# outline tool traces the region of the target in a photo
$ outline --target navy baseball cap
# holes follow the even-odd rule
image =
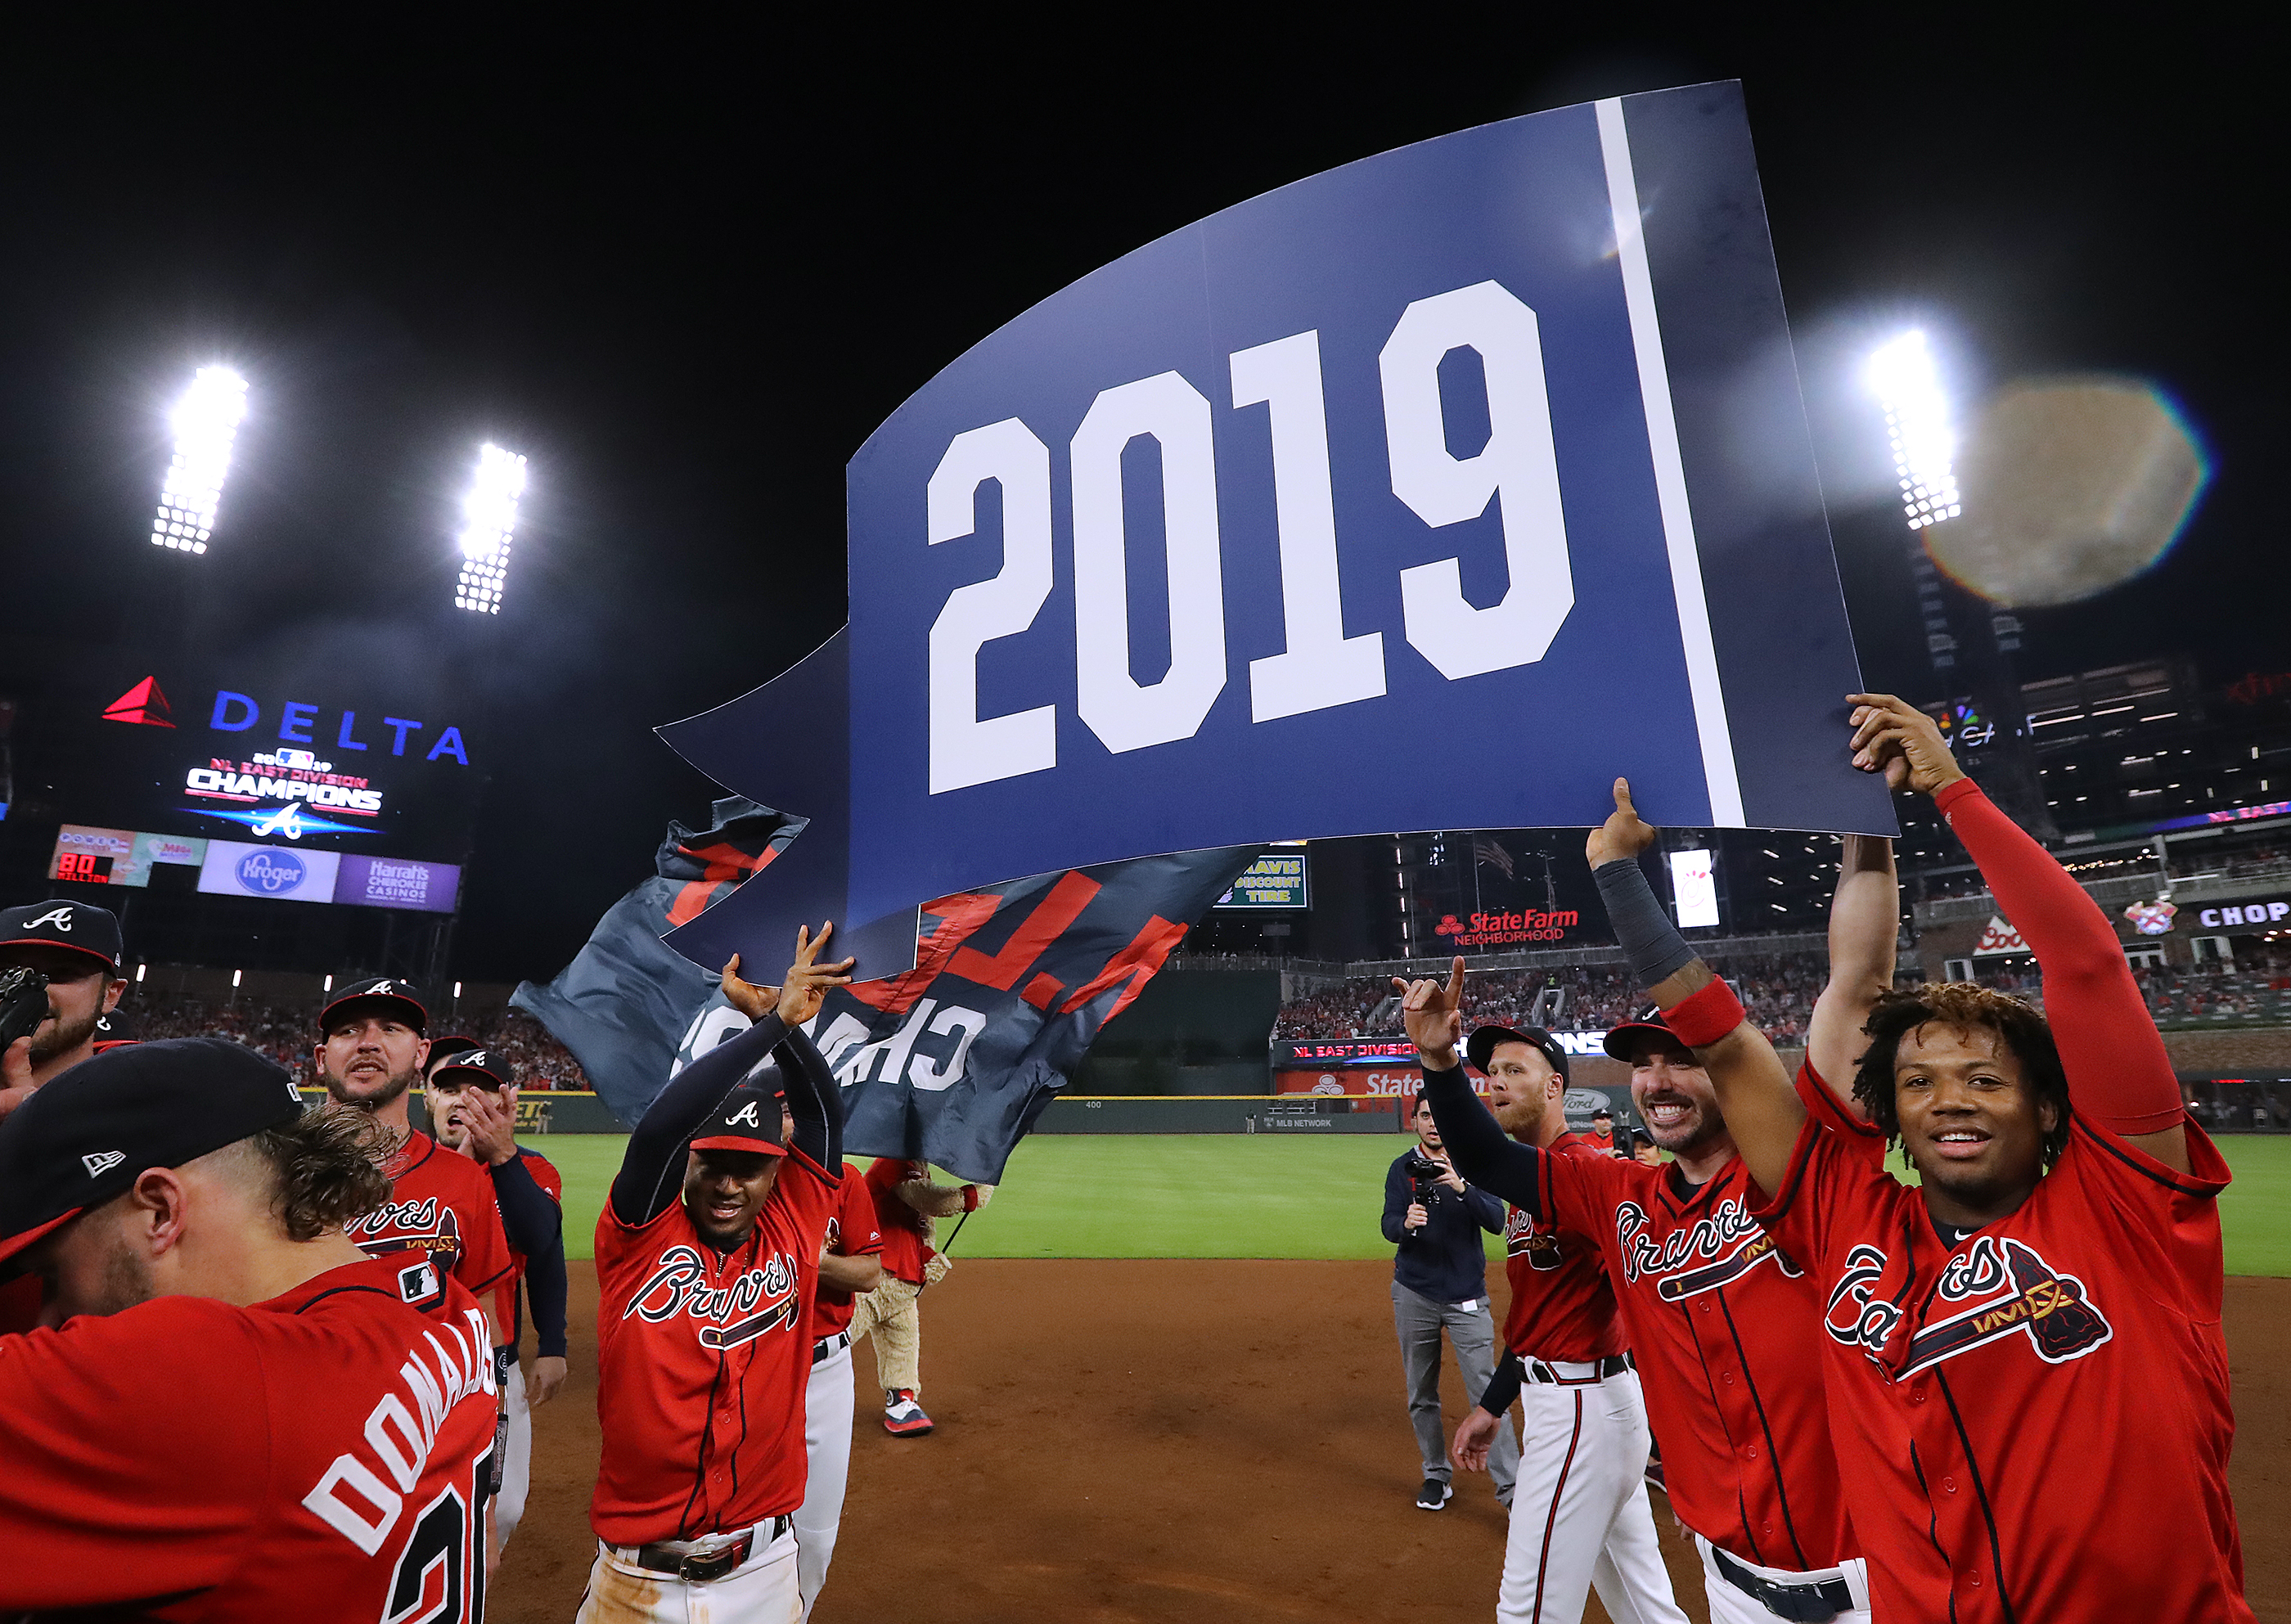
[[[722,1102],[690,1143],[691,1149],[730,1149],[756,1152],[770,1155],[785,1155],[787,1148],[781,1139],[784,1085],[777,1063],[768,1063],[748,1074]]]
[[[114,1009],[100,1015],[98,1019],[92,1045],[96,1051],[135,1041],[133,1021],[125,1009]]]
[[[117,975],[123,956],[123,939],[117,916],[100,906],[63,899],[54,899],[0,911],[0,946],[36,945],[67,949],[98,958]]]
[[[452,1087],[458,1088],[471,1086],[495,1089],[504,1088],[512,1079],[510,1066],[505,1057],[496,1057],[493,1052],[479,1047],[458,1051],[445,1065],[435,1066],[429,1074],[432,1085],[442,1084],[447,1073],[456,1073]]]
[[[462,1034],[447,1034],[430,1039],[430,1054],[425,1065],[428,1073],[433,1077],[443,1067],[444,1062],[451,1057],[481,1049],[485,1047],[478,1040]]]
[[[303,1099],[285,1069],[237,1042],[197,1036],[130,1044],[97,1054],[43,1086],[0,1124],[0,1274],[20,1250],[81,1214],[116,1199],[152,1167],[173,1168],[269,1129],[285,1126],[303,1115]]]
[[[1564,1082],[1569,1079],[1568,1057],[1548,1031],[1538,1026],[1515,1027],[1491,1024],[1475,1028],[1467,1040],[1466,1055],[1474,1068],[1485,1073],[1496,1046],[1504,1042],[1519,1042],[1539,1050],[1548,1061]]]
[[[367,1001],[379,1001],[416,1032],[425,1033],[428,1012],[414,983],[403,979],[382,977],[361,981],[336,993],[322,1009],[318,1021],[322,1037],[347,1005]]]
[[[1640,1016],[1619,1025],[1607,1033],[1603,1041],[1603,1049],[1611,1057],[1628,1063],[1632,1059],[1634,1041],[1642,1034],[1652,1034],[1667,1046],[1686,1047],[1668,1025],[1659,1009],[1651,1009]]]

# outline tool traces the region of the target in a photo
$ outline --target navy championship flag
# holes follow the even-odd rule
[[[1885,789],[1837,748],[1845,694],[1860,687],[1795,374],[1740,86],[1723,83],[1566,108],[1445,136],[1296,182],[1148,244],[1027,310],[953,363],[882,424],[848,465],[849,625],[775,682],[663,735],[719,783],[812,820],[766,875],[670,938],[701,964],[832,916],[871,976],[911,963],[919,904],[1028,872],[1280,838],[1580,824],[1603,817],[1618,773],[1656,823],[1893,832]],[[800,757],[780,744],[789,714],[817,720]]]
[[[1251,847],[1192,852],[1034,876],[985,890],[936,898],[925,906],[914,966],[897,976],[834,990],[809,1030],[840,1082],[850,1153],[926,1160],[962,1178],[997,1183],[1011,1149],[1067,1079],[1104,1023],[1131,1002],[1198,918],[1259,854]],[[632,1125],[677,1070],[749,1024],[723,997],[716,980],[662,943],[662,933],[727,897],[784,848],[802,822],[741,800],[722,800],[707,832],[673,824],[657,854],[655,872],[607,912],[576,959],[548,986],[521,984],[512,999],[567,1046],[615,1115]],[[793,950],[793,931],[784,944],[743,957],[744,977],[775,983]]]

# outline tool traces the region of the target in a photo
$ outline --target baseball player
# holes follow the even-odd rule
[[[515,1142],[516,1093],[508,1060],[475,1047],[455,1052],[432,1069],[426,1095],[438,1142],[486,1168],[510,1251],[511,1272],[495,1287],[493,1319],[504,1341],[494,1352],[506,1422],[501,1486],[494,1514],[497,1542],[504,1548],[522,1515],[530,1484],[531,1411],[554,1397],[567,1378],[567,1274],[564,1251],[561,1176],[549,1160]],[[523,1324],[521,1286],[530,1294],[538,1351],[529,1387],[517,1355]]]
[[[105,909],[63,899],[0,911],[0,969],[19,966],[45,975],[48,1014],[31,1033],[12,1042],[0,1057],[0,1120],[4,1120],[38,1087],[93,1056],[103,1039],[102,1021],[114,1011],[128,984],[122,975],[122,938],[117,918]],[[36,1280],[28,1275],[0,1282],[0,1335],[28,1330],[36,1322],[40,1306]]]
[[[1855,1095],[1922,1177],[1909,1187],[1819,1130],[1731,992],[1670,933],[1628,945],[1633,969],[1714,1078],[1757,1184],[1772,1195],[1754,1214],[1810,1274],[1824,1305],[1820,1335],[1839,1459],[1884,1616],[1962,1620],[2251,1620],[2225,1467],[2233,1427],[2221,1319],[2223,1278],[2216,1199],[2231,1173],[2201,1129],[2187,1119],[2174,1071],[2110,922],[2071,877],[1962,775],[1931,719],[1889,695],[1852,695],[1854,765],[1933,799],[2038,960],[2046,1009],[1967,983],[1930,986],[1878,1002]],[[1631,856],[1652,837],[1618,781],[1616,812],[1592,841],[1604,895],[1644,888]]]
[[[1580,1137],[1585,1145],[1599,1154],[1615,1154],[1617,1149],[1612,1114],[1609,1109],[1602,1107],[1593,1111],[1588,1131]]]
[[[1519,1459],[1497,1612],[1500,1624],[1575,1624],[1593,1588],[1615,1624],[1684,1624],[1660,1552],[1644,1482],[1651,1441],[1639,1379],[1627,1360],[1615,1297],[1596,1244],[1515,1205],[1507,1210],[1505,1230],[1511,1300],[1504,1328],[1507,1356],[1453,1440],[1455,1462],[1471,1471],[1483,1469],[1514,1401],[1523,1409]],[[1516,1141],[1537,1147],[1546,1161],[1605,1159],[1565,1124],[1566,1056],[1546,1030],[1491,1025],[1472,1033],[1466,1053],[1488,1080],[1494,1122]]]
[[[1724,1624],[1762,1624],[1772,1619],[1868,1620],[1869,1588],[1830,1439],[1830,1418],[1820,1381],[1821,1299],[1812,1278],[1759,1233],[1748,1212],[1758,1196],[1696,1057],[1658,1019],[1627,1023],[1608,1035],[1607,1052],[1632,1065],[1632,1102],[1651,1138],[1674,1159],[1657,1165],[1605,1156],[1556,1156],[1510,1141],[1472,1094],[1455,1052],[1464,975],[1460,958],[1445,985],[1431,979],[1407,985],[1403,1012],[1426,1068],[1425,1089],[1459,1169],[1549,1225],[1599,1243],[1641,1384],[1673,1512],[1697,1541],[1712,1619]],[[1891,982],[1898,903],[1889,847],[1880,840],[1848,841],[1830,921],[1831,971],[1817,1006],[1798,1087],[1812,1110],[1858,1158],[1877,1163],[1884,1140],[1840,1103],[1825,1077],[1850,1073],[1862,1016]]]
[[[848,984],[850,962],[818,964],[819,937],[800,931],[794,962],[776,990],[740,981],[735,957],[721,977],[726,996],[754,1025],[686,1067],[658,1096],[633,1132],[596,1231],[602,1459],[591,1511],[599,1544],[578,1624],[637,1620],[679,1624],[694,1618],[792,1624],[802,1615],[792,1516],[806,1497],[805,1395],[813,1351],[809,1313],[841,1164],[838,1086],[800,1025],[817,1014],[827,987]],[[782,1089],[792,1121],[792,1138],[783,1141]]]
[[[0,1470],[0,1613],[188,1620],[350,1619],[477,1623],[485,1605],[484,1502],[496,1413],[485,1322],[475,1299],[419,1252],[369,1259],[344,1234],[345,1223],[387,1194],[366,1117],[306,1111],[286,1072],[237,1043],[197,1037],[140,1044],[93,1057],[44,1089],[0,1127],[0,1268],[30,1267],[44,1282],[51,1328],[0,1339],[0,1415],[6,1418],[5,1467]]]
[[[874,1289],[881,1278],[882,1238],[876,1223],[873,1199],[859,1171],[844,1162],[837,1185],[835,1209],[820,1257],[812,1310],[813,1345],[805,1406],[808,1476],[804,1501],[794,1515],[800,1591],[806,1617],[810,1615],[832,1561],[847,1489],[856,1403],[850,1326],[857,1298]]]
[[[491,1180],[468,1159],[442,1150],[435,1139],[410,1126],[406,1094],[426,1058],[427,1011],[409,982],[378,977],[347,987],[322,1009],[314,1059],[320,1080],[336,1105],[369,1113],[382,1128],[387,1151],[383,1171],[391,1180],[390,1199],[353,1223],[350,1237],[372,1256],[421,1249],[486,1305],[513,1267]]]
[[[1395,1249],[1390,1294],[1423,1475],[1415,1503],[1420,1510],[1440,1511],[1453,1495],[1440,1392],[1443,1333],[1451,1344],[1467,1393],[1483,1392],[1493,1372],[1495,1336],[1485,1280],[1486,1260],[1482,1232],[1503,1234],[1506,1208],[1495,1195],[1469,1187],[1450,1163],[1427,1106],[1419,1098],[1409,1116],[1419,1143],[1393,1160],[1387,1171],[1381,1226],[1384,1236]],[[1498,1430],[1486,1464],[1500,1504],[1510,1508],[1516,1471],[1518,1446],[1507,1426]]]
[[[885,1394],[884,1427],[895,1436],[912,1437],[928,1435],[936,1425],[920,1405],[920,1323],[918,1297],[925,1285],[942,1276],[951,1265],[932,1245],[934,1218],[974,1211],[992,1199],[995,1186],[977,1184],[945,1187],[931,1182],[924,1162],[879,1157],[868,1169],[864,1178],[873,1199],[882,1244],[882,1279],[859,1303],[849,1329],[854,1343],[873,1334],[878,1379]]]

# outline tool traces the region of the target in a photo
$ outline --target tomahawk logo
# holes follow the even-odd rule
[[[1558,1269],[1564,1260],[1556,1231],[1539,1224],[1531,1214],[1516,1207],[1507,1207],[1505,1231],[1507,1257],[1526,1257],[1531,1268],[1542,1273]]]
[[[1914,1331],[1892,1379],[1899,1381],[1979,1347],[2023,1333],[2044,1363],[2058,1365],[2084,1356],[2112,1339],[2112,1327],[2076,1276],[2058,1271],[2035,1249],[2014,1239],[1983,1236],[1965,1254],[1949,1261],[1934,1288],[1934,1301],[1970,1305]],[[1902,1307],[1877,1291],[1890,1262],[1882,1250],[1865,1244],[1853,1248],[1830,1298],[1826,1326],[1832,1338],[1849,1346],[1859,1344],[1881,1365],[1895,1330],[1907,1316]]]
[[[89,1177],[95,1178],[125,1162],[125,1154],[117,1151],[82,1154],[81,1159]]]
[[[31,929],[44,925],[52,926],[60,932],[69,934],[73,929],[72,910],[68,906],[57,908],[27,921],[23,929]]]

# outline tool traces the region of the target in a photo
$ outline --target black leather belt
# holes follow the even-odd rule
[[[824,1361],[837,1352],[850,1346],[851,1339],[848,1331],[845,1331],[816,1341],[812,1353],[812,1363],[816,1364]]]
[[[1842,1612],[1851,1611],[1854,1605],[1850,1589],[1842,1578],[1813,1583],[1790,1584],[1767,1580],[1752,1573],[1722,1550],[1713,1547],[1710,1554],[1720,1574],[1739,1589],[1756,1599],[1773,1616],[1804,1624],[1824,1624]]]
[[[776,1541],[792,1527],[792,1517],[781,1516],[744,1532],[728,1545],[704,1554],[678,1553],[663,1544],[647,1544],[637,1550],[632,1559],[637,1565],[651,1572],[671,1575],[687,1582],[706,1582],[723,1578],[744,1564],[752,1555],[757,1534],[767,1533],[767,1544]]]
[[[1613,1377],[1633,1368],[1628,1355],[1609,1355],[1596,1362],[1596,1376],[1579,1379],[1562,1377],[1542,1361],[1531,1358],[1523,1360],[1523,1367],[1526,1379],[1548,1385],[1586,1385]]]

